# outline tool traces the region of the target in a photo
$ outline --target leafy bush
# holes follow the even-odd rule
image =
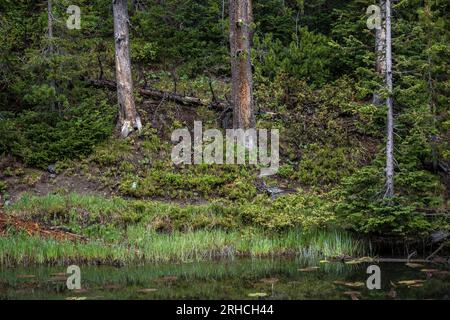
[[[430,198],[436,198],[432,191],[437,181],[430,181],[428,176],[424,179],[416,171],[398,174],[396,179],[398,183],[397,190],[398,195],[392,199],[383,199],[384,191],[384,176],[381,166],[373,165],[362,168],[351,176],[343,180],[342,185],[335,191],[337,196],[335,207],[336,213],[344,227],[368,234],[374,234],[386,236],[407,236],[420,234],[424,236],[437,227],[443,228],[450,225],[448,220],[444,225],[435,223],[416,210],[421,207],[428,207]],[[403,183],[412,179],[417,179],[414,184],[427,185],[424,189],[411,194],[401,193]]]
[[[274,39],[272,34],[268,34],[263,38],[255,37],[256,72],[268,77],[272,78],[278,74],[286,74],[298,79],[305,80],[310,84],[318,86],[322,85],[331,78],[331,67],[333,63],[333,57],[335,54],[335,49],[328,43],[332,40],[321,34],[317,34],[308,30],[307,28],[301,28],[296,38],[287,46],[283,45],[279,39]]]
[[[103,99],[88,98],[82,104],[70,111],[68,115],[61,117],[55,113],[49,112],[27,111],[20,113],[13,119],[0,121],[0,153],[9,153],[20,158],[28,165],[45,167],[50,163],[60,160],[77,158],[90,153],[95,145],[112,134],[113,128],[114,109]]]
[[[300,227],[306,229],[325,228],[331,226],[335,220],[335,216],[327,199],[322,196],[314,194],[309,194],[300,192],[295,194],[283,196],[273,201],[266,198],[260,198],[250,204],[241,206],[241,218],[244,223],[261,227],[266,229],[275,230],[279,230],[288,229],[294,227]]]
[[[153,167],[145,172],[142,177],[131,175],[124,177],[120,185],[120,191],[125,194],[137,197],[153,197],[184,198],[200,197],[213,198],[224,197],[233,200],[252,200],[256,195],[257,191],[255,187],[249,179],[250,175],[243,170],[239,171],[231,166],[225,166],[221,168],[217,166],[188,166],[181,168],[175,172],[172,165],[161,167]],[[243,176],[239,176],[239,172],[243,172]]]
[[[20,147],[23,142],[23,137],[18,134],[15,121],[12,117],[12,114],[8,113],[0,113],[0,155],[9,154],[13,154],[20,155]]]

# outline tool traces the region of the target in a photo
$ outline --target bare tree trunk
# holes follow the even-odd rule
[[[253,101],[253,84],[251,64],[251,22],[252,13],[250,0],[230,0],[230,39],[231,57],[232,79],[232,93],[234,108],[234,119],[233,124],[234,128],[239,128],[246,129],[255,127],[255,121]]]
[[[52,54],[54,50],[53,45],[53,41],[52,43],[53,37],[53,15],[52,0],[48,0],[47,3],[48,24],[48,39],[50,40],[49,45],[49,52]]]
[[[391,0],[386,0],[386,83],[388,94],[386,102],[387,108],[387,131],[386,160],[386,189],[385,198],[391,198],[394,196],[394,126],[393,103],[393,96],[392,61],[392,51],[391,28]]]
[[[129,18],[128,13],[127,0],[113,0],[114,31],[115,43],[116,76],[117,82],[117,88],[119,108],[119,118],[118,127],[120,127],[122,137],[126,137],[135,130],[141,130],[142,124],[136,109],[133,94],[133,87],[129,49]]]
[[[385,0],[380,0],[379,4],[381,12],[381,25],[380,29],[376,29],[376,39],[375,43],[376,59],[376,72],[381,75],[385,78],[386,70],[386,57],[385,53],[386,45],[386,12],[385,7],[386,5]],[[375,92],[373,96],[373,104],[377,105],[381,105],[383,102],[380,96],[379,92]]]

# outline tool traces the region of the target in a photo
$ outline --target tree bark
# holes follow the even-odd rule
[[[126,137],[135,130],[141,130],[142,126],[140,118],[137,112],[133,95],[133,86],[131,70],[131,66],[129,48],[129,17],[128,13],[127,0],[113,0],[114,33],[115,43],[116,78],[117,82],[117,89],[119,109],[119,120],[118,124],[122,137]]]
[[[394,126],[393,103],[393,96],[392,61],[392,52],[391,29],[391,0],[386,0],[386,75],[386,85],[388,93],[388,96],[386,100],[387,110],[387,134],[386,157],[386,189],[385,198],[392,198],[394,195]]]
[[[386,5],[385,0],[380,0],[379,2],[381,18],[381,27],[378,29],[376,29],[376,38],[375,42],[376,60],[376,72],[380,75],[385,79],[386,69],[386,57],[385,53],[386,45],[386,12],[385,7]],[[383,101],[382,100],[379,92],[375,92],[373,96],[373,104],[378,105],[382,105]]]
[[[234,115],[233,124],[234,128],[246,129],[255,127],[255,121],[253,99],[253,84],[251,64],[251,31],[252,13],[250,0],[230,0],[230,40],[231,58],[232,80],[232,98],[234,110]]]
[[[54,50],[53,45],[53,17],[52,0],[48,0],[47,3],[48,24],[48,39],[50,40],[49,45],[49,50],[50,54],[52,54]]]

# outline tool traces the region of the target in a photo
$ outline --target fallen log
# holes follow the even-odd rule
[[[445,241],[444,243],[443,243],[430,255],[425,259],[428,261],[430,261],[433,257],[437,255],[437,253],[441,251],[446,245]]]
[[[425,259],[416,259],[398,258],[374,258],[374,262],[383,263],[427,263],[430,262]]]
[[[187,96],[180,95],[172,92],[163,91],[154,89],[147,89],[139,88],[138,91],[140,95],[146,98],[156,99],[161,100],[165,99],[166,100],[173,101],[180,105],[197,107],[204,106],[209,107],[220,110],[225,109],[226,103],[219,101],[215,101],[211,103],[206,103],[200,99],[195,97]],[[88,80],[89,84],[95,87],[100,88],[106,88],[110,90],[116,90],[116,82],[109,80],[93,80]]]
[[[187,96],[182,96],[178,94],[169,92],[152,89],[139,89],[139,93],[144,97],[148,97],[154,99],[165,99],[170,100],[182,105],[193,106],[205,106],[206,104],[202,102],[202,100],[198,98]]]
[[[89,79],[87,80],[86,80],[89,84],[90,85],[97,88],[106,88],[110,90],[116,90],[117,88],[116,82],[108,80],[100,79],[97,80]]]

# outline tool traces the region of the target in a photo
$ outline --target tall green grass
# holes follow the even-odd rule
[[[76,263],[97,264],[129,264],[136,263],[193,262],[224,258],[230,259],[243,256],[260,257],[289,255],[312,259],[344,255],[358,256],[364,253],[363,247],[361,243],[352,239],[349,235],[336,231],[322,231],[310,233],[303,233],[299,230],[292,230],[283,234],[273,235],[266,234],[260,230],[249,235],[237,231],[227,232],[219,230],[201,230],[196,232],[165,234],[147,230],[142,225],[127,229],[126,240],[115,243],[105,243],[99,240],[90,241],[86,243],[54,240],[28,236],[24,234],[14,234],[0,238],[0,265],[56,264]]]
[[[0,264],[55,264],[70,262],[116,264],[202,261],[220,258],[232,258],[241,256],[262,257],[288,255],[308,258],[331,257],[344,255],[359,256],[365,252],[361,242],[356,240],[348,233],[330,228],[320,228],[293,226],[283,230],[274,230],[244,222],[245,218],[240,216],[239,207],[229,208],[220,204],[193,205],[187,206],[150,201],[127,200],[119,198],[109,199],[93,195],[70,194],[66,195],[51,194],[44,197],[25,195],[7,210],[8,214],[52,225],[63,226],[90,239],[86,242],[76,243],[28,236],[14,230],[8,231],[6,236],[0,238]]]

